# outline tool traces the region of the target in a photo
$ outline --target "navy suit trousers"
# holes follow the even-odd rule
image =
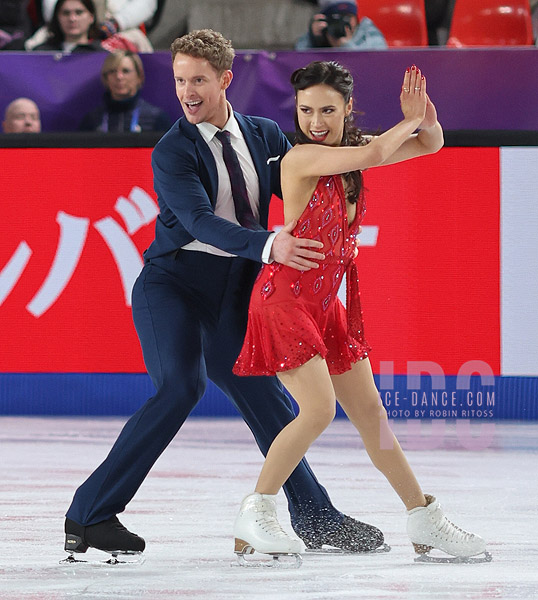
[[[242,258],[221,257],[195,251],[181,250],[170,255],[153,259],[146,263],[133,288],[132,302],[134,323],[141,343],[145,364],[157,392],[128,420],[106,459],[77,490],[67,516],[83,526],[97,523],[123,511],[136,492],[157,459],[174,437],[205,391],[207,379],[211,379],[232,401],[251,430],[261,451],[265,456],[275,436],[295,417],[290,401],[276,377],[237,377],[231,371],[241,348],[246,328],[248,304],[252,285],[260,265]],[[293,525],[298,532],[332,530],[342,521],[343,515],[333,507],[325,489],[318,482],[304,458],[284,486]]]

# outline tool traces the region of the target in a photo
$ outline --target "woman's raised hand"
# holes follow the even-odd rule
[[[433,126],[437,123],[437,114],[436,109],[434,105],[428,95],[426,95],[427,102],[425,116],[423,122],[419,125],[419,129],[427,129]]]
[[[426,80],[419,68],[414,65],[406,70],[404,77],[400,98],[401,109],[405,119],[420,119],[421,124],[426,115],[427,98],[426,89]]]

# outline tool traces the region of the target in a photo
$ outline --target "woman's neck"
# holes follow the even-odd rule
[[[89,38],[87,33],[83,33],[85,34],[75,35],[65,35],[63,40],[67,43],[79,45],[87,45],[89,42]]]

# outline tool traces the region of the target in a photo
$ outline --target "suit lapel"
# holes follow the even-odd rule
[[[202,162],[207,171],[208,178],[201,175],[201,179],[203,184],[206,189],[212,205],[215,207],[216,203],[218,188],[218,179],[217,170],[214,157],[208,145],[199,132],[196,126],[190,123],[183,117],[180,122],[181,124],[181,129],[185,136],[193,141]]]
[[[257,126],[248,121],[240,113],[234,113],[243,134],[248,147],[259,179],[260,195],[260,210],[262,215],[267,213],[268,208],[270,184],[270,170],[267,166],[268,149],[264,138],[260,136]]]

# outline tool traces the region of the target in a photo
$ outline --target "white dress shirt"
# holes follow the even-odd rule
[[[217,169],[218,181],[217,199],[214,211],[215,215],[239,225],[235,212],[235,206],[232,194],[230,178],[224,161],[221,143],[215,135],[219,130],[216,126],[208,122],[204,122],[196,125],[204,140],[208,145],[214,157]],[[259,179],[249,150],[232,109],[228,103],[230,117],[222,130],[230,132],[230,140],[233,148],[237,154],[244,177],[249,200],[254,217],[259,221]],[[194,240],[183,247],[183,249],[201,251],[220,256],[236,256],[199,240]],[[266,263],[271,262],[270,255],[275,233],[268,238],[262,253],[262,261]]]

